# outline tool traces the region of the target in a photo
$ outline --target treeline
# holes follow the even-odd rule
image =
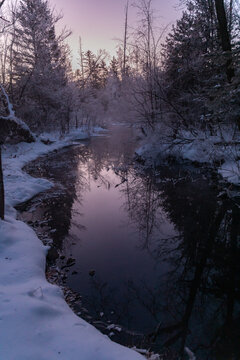
[[[159,128],[174,139],[181,129],[194,133],[199,130],[213,135],[222,131],[226,127],[230,128],[234,137],[240,129],[239,75],[240,53],[240,28],[239,5],[235,0],[185,0],[182,16],[166,36],[166,29],[161,28],[161,20],[154,17],[153,0],[138,0],[134,6],[139,18],[137,29],[133,29],[128,22],[128,13],[131,9],[129,1],[125,9],[125,30],[122,43],[120,40],[116,55],[112,58],[103,50],[94,55],[91,51],[83,52],[80,38],[79,55],[79,69],[73,72],[71,65],[71,56],[67,41],[70,31],[66,30],[56,33],[55,28],[61,17],[53,12],[45,0],[22,0],[11,6],[6,15],[2,13],[1,28],[1,42],[0,75],[2,84],[6,90],[17,114],[21,118],[35,131],[58,129],[64,133],[72,126],[100,124],[108,119],[121,120],[130,119],[142,127],[143,132],[154,131]],[[2,105],[1,112],[6,111]]]
[[[239,100],[240,88],[240,28],[239,3],[233,0],[184,0],[184,10],[181,17],[172,28],[166,37],[164,28],[159,32],[159,20],[154,19],[153,0],[138,0],[138,12],[141,21],[139,27],[134,31],[128,34],[126,43],[127,53],[125,79],[127,78],[132,90],[132,102],[138,119],[143,127],[154,131],[160,127],[162,131],[174,138],[178,135],[179,131],[187,130],[194,134],[199,130],[211,135],[219,134],[229,128],[233,137],[239,136],[240,126],[240,104]]]
[[[186,9],[168,37],[164,46],[163,57],[163,84],[165,91],[163,98],[169,109],[174,111],[176,119],[175,130],[180,126],[186,129],[198,129],[208,131],[211,136],[227,128],[233,130],[233,136],[240,128],[239,106],[240,78],[239,74],[240,66],[240,29],[239,4],[233,1],[213,0],[196,0],[187,2]]]
[[[18,3],[12,4],[7,13],[1,40],[1,81],[9,96],[17,115],[25,121],[34,130],[40,130],[47,129],[49,125],[54,121],[59,126],[64,126],[63,122],[68,116],[69,109],[71,106],[71,88],[68,76],[70,68],[69,59],[69,51],[64,41],[70,33],[64,30],[60,35],[56,35],[55,28],[56,23],[60,20],[60,16],[55,16],[49,7],[47,1],[37,0],[23,0]]]
[[[224,141],[238,141],[240,126],[240,104],[239,100],[240,86],[240,28],[239,3],[233,0],[186,0],[182,3],[184,10],[181,17],[167,34],[170,29],[161,27],[161,19],[156,19],[153,0],[138,0],[134,6],[138,16],[138,26],[134,29],[128,22],[128,13],[131,9],[128,2],[125,9],[125,32],[116,54],[112,59],[107,70],[105,63],[91,53],[82,54],[78,74],[78,80],[82,88],[101,89],[101,101],[103,105],[103,110],[108,112],[120,120],[129,119],[140,126],[145,134],[158,131],[170,141],[179,137],[183,140],[183,134],[191,134],[192,138],[203,134],[208,135],[216,135]]]
[[[2,1],[1,5],[0,62],[0,81],[3,88],[6,92],[15,111],[17,117],[22,119],[35,133],[52,130],[58,130],[63,133],[74,127],[85,125],[89,126],[102,123],[105,119],[105,114],[109,106],[110,98],[116,96],[113,89],[115,82],[119,80],[115,67],[115,58],[111,61],[106,51],[99,51],[97,55],[89,51],[83,52],[80,44],[79,70],[73,72],[71,64],[71,55],[67,40],[72,31],[64,29],[60,32],[56,32],[56,26],[61,19],[62,15],[56,15],[46,0],[22,0],[17,2]],[[1,97],[0,116],[6,116],[9,110],[4,91],[0,91]],[[113,91],[113,96],[109,95]]]

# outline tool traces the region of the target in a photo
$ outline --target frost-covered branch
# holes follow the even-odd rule
[[[185,347],[185,351],[189,358],[189,360],[196,360],[196,358],[193,352],[187,347]]]
[[[15,113],[13,109],[13,105],[10,102],[9,97],[6,92],[3,86],[0,83],[0,87],[3,94],[7,103],[8,110],[9,112],[9,116],[11,116],[15,117]]]
[[[20,119],[15,115],[15,111],[13,110],[13,106],[6,91],[4,87],[0,83],[0,88],[8,114],[5,116],[1,115],[0,118],[1,135],[0,140],[1,143],[5,143],[4,142],[7,136],[11,133],[17,134],[19,136],[25,141],[28,142],[33,142],[35,141],[35,137],[34,135],[26,124],[25,122]]]
[[[6,116],[0,115],[0,219],[4,220],[5,210],[5,199],[4,190],[3,171],[2,166],[1,145],[5,142],[7,137],[13,134],[15,138],[17,137],[21,141],[23,140],[27,142],[35,142],[35,137],[32,133],[28,126],[20,119],[16,116],[14,111],[13,106],[6,91],[4,87],[0,83],[0,87],[2,100],[6,108],[7,114]]]
[[[2,0],[0,3],[0,10],[3,5],[5,1],[6,0]]]

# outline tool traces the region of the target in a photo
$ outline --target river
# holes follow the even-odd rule
[[[45,243],[52,244],[48,272],[58,273],[64,287],[71,290],[77,295],[72,303],[75,312],[96,326],[114,340],[129,346],[149,348],[164,355],[166,359],[184,358],[184,347],[190,348],[199,359],[240,359],[240,341],[239,302],[240,298],[239,205],[237,199],[231,201],[222,190],[221,182],[213,171],[187,164],[167,163],[155,169],[148,169],[134,161],[134,151],[138,145],[136,131],[130,127],[118,125],[111,127],[109,132],[42,157],[27,165],[25,170],[33,176],[49,178],[54,182],[54,187],[18,207],[19,217],[30,224]]]

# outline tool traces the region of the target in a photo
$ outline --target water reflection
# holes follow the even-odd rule
[[[189,346],[193,350],[208,359],[236,359],[240,357],[239,329],[239,276],[240,272],[239,253],[239,219],[240,213],[238,204],[229,199],[218,197],[218,191],[212,189],[209,185],[210,180],[204,181],[201,175],[186,171],[182,179],[177,176],[176,168],[158,168],[159,175],[141,177],[126,188],[128,207],[132,219],[138,223],[139,228],[144,232],[145,246],[151,251],[154,258],[163,259],[172,265],[171,270],[165,274],[165,280],[161,287],[164,291],[164,302],[156,307],[157,291],[153,296],[153,306],[146,304],[147,309],[153,310],[158,315],[156,319],[159,323],[152,335],[154,341],[158,340],[165,347],[177,346],[178,352],[183,356],[185,346]],[[154,223],[158,217],[156,213],[159,208],[163,209],[178,231],[180,235],[163,240],[154,239],[155,247],[151,250],[151,233]],[[146,292],[142,297],[142,303],[150,298]],[[134,289],[139,299],[139,290]],[[139,179],[143,182],[138,185]]]
[[[89,185],[86,178],[78,170],[78,165],[79,161],[86,162],[88,157],[88,152],[85,146],[81,145],[62,149],[41,157],[27,165],[24,170],[36,177],[41,177],[49,179],[54,183],[54,187],[48,191],[40,194],[25,203],[17,207],[22,212],[21,217],[35,228],[40,237],[44,236],[49,237],[53,240],[53,246],[62,250],[62,243],[66,236],[68,235],[72,220],[72,207],[74,202],[81,204],[82,199],[77,192],[77,188],[86,189]],[[78,223],[79,230],[83,230],[85,227]]]
[[[115,339],[129,345],[135,344],[161,350],[170,347],[173,356],[184,358],[184,349],[187,345],[201,359],[240,359],[239,298],[240,255],[239,250],[239,205],[220,193],[212,176],[197,169],[174,165],[163,166],[153,171],[146,172],[140,165],[131,164],[135,145],[133,130],[122,128],[112,132],[111,136],[95,138],[86,147],[78,146],[52,154],[32,164],[28,169],[37,176],[45,176],[54,180],[58,185],[47,195],[41,195],[30,203],[26,213],[33,223],[49,220],[47,226],[55,245],[63,256],[57,263],[66,273],[68,285],[83,296],[83,303],[91,320]],[[120,324],[123,331],[119,327],[109,326],[109,323]],[[70,267],[66,266],[68,259],[74,259]]]

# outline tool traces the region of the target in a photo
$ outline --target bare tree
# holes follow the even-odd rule
[[[82,40],[80,36],[79,39],[79,47],[80,63],[81,74],[83,85],[84,88],[84,63],[82,47]]]
[[[161,108],[160,99],[157,95],[157,82],[159,81],[160,67],[160,42],[166,29],[160,30],[154,26],[154,10],[152,6],[152,0],[139,0],[135,5],[140,20],[139,25],[134,34],[134,42],[133,47],[138,50],[138,61],[140,61],[140,73],[134,91],[134,97],[137,104],[139,114],[142,118],[145,124],[152,129],[154,129],[158,118],[161,116]]]

